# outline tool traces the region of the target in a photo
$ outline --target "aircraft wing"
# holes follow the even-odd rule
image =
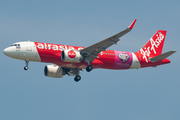
[[[120,32],[106,39],[92,45],[83,49],[80,51],[81,55],[85,57],[86,58],[88,58],[89,62],[93,62],[95,58],[96,59],[98,55],[101,51],[106,51],[107,48],[114,44],[118,44],[116,43],[121,39],[118,39],[133,29],[133,27],[137,19],[135,19],[128,28],[123,31]]]

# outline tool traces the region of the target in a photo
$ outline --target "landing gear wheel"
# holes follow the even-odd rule
[[[94,68],[90,65],[89,64],[86,68],[86,71],[89,72]]]
[[[27,60],[25,60],[26,64],[26,67],[25,65],[24,70],[28,70],[29,66],[28,68],[29,61]]]
[[[80,75],[76,75],[75,79],[74,77],[75,82],[77,82],[81,80],[81,76]]]
[[[28,66],[26,66],[25,65],[24,70],[28,70]]]

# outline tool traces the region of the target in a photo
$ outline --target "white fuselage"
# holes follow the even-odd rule
[[[4,50],[4,54],[12,58],[23,60],[33,61],[40,62],[41,62],[41,61],[40,57],[38,53],[35,45],[34,42],[26,41],[28,42],[24,41],[26,42],[19,42],[15,43],[11,46],[5,49]]]

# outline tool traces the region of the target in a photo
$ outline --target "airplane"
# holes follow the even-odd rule
[[[80,74],[85,68],[87,72],[89,72],[94,69],[100,68],[105,69],[118,70],[131,69],[135,69],[147,67],[155,67],[161,65],[170,63],[170,60],[166,58],[171,55],[177,51],[171,51],[161,54],[163,47],[166,34],[166,30],[158,30],[150,39],[139,51],[135,52],[126,52],[122,51],[108,50],[107,48],[113,45],[118,43],[120,37],[121,37],[132,30],[135,24],[137,19],[135,19],[128,28],[110,37],[92,45],[87,47],[74,46],[58,44],[47,43],[27,41],[19,42],[12,44],[11,46],[4,49],[4,54],[9,57],[25,61],[26,65],[23,70],[28,70],[28,65],[29,61],[41,62],[50,63],[54,63],[51,65],[46,65],[44,69],[44,75],[48,77],[61,78],[65,75],[74,76],[74,79],[77,83],[81,78]]]

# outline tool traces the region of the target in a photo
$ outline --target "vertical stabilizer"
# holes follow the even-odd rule
[[[166,34],[166,31],[162,30],[158,30],[153,36],[137,53],[141,55],[140,56],[143,58],[140,60],[145,59],[146,62],[148,62],[149,57],[154,57],[160,55],[161,55],[163,47]]]

